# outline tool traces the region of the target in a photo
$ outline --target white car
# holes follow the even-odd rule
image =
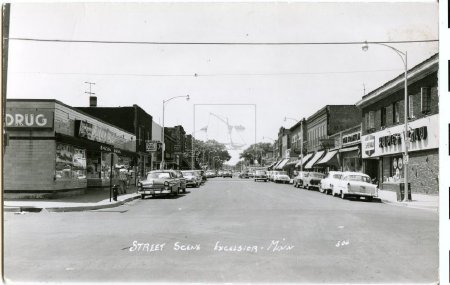
[[[356,172],[343,172],[342,177],[335,186],[332,191],[333,197],[337,194],[343,199],[350,196],[355,197],[365,197],[365,199],[369,201],[378,196],[378,189],[376,185],[372,184],[369,176],[365,174]]]
[[[341,178],[343,173],[338,171],[330,171],[325,178],[321,180],[321,182],[319,186],[319,190],[321,193],[330,194],[331,194],[334,187],[339,181]]]
[[[286,171],[279,171],[274,174],[273,179],[274,182],[277,183],[281,182],[282,183],[290,183],[290,177],[288,176]]]

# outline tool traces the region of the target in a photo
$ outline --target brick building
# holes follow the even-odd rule
[[[363,97],[356,105],[361,108],[363,113],[362,132],[362,152],[364,172],[378,179],[380,188],[385,189],[390,188],[394,183],[403,183],[404,173],[404,145],[405,141],[404,128],[404,75],[402,74]],[[438,158],[439,136],[438,53],[408,71],[408,118],[409,158],[408,170],[412,192],[438,194],[439,174]]]
[[[77,107],[77,109],[82,111],[134,134],[136,137],[136,151],[139,155],[137,163],[137,173],[142,176],[152,169],[152,157],[151,153],[146,152],[146,140],[152,140],[152,116],[136,104],[132,106],[118,107],[97,107],[96,105],[88,107]]]
[[[171,157],[166,157],[166,163],[167,167],[171,167],[175,169],[189,169],[191,164],[188,159],[192,157],[185,151],[188,144],[189,146],[188,150],[191,150],[191,145],[186,143],[186,133],[181,125],[171,127],[165,127],[165,139],[169,136],[173,143],[173,148],[171,152],[170,151]]]
[[[334,140],[334,148],[330,149],[321,160],[317,161],[316,165],[327,168],[327,171],[333,170],[342,171],[348,171],[361,172],[363,171],[362,166],[361,141],[361,124],[342,131],[330,136],[330,140]]]
[[[56,100],[42,99],[8,99],[6,105],[6,131],[10,141],[5,148],[4,163],[4,190],[5,198],[52,198],[85,193],[87,187],[97,187],[108,186],[112,183],[117,183],[118,167],[133,169],[137,155],[135,151],[136,137],[131,133]]]
[[[290,137],[290,149],[288,150],[290,155],[288,162],[284,165],[283,170],[287,171],[288,175],[293,178],[294,174],[294,170],[296,166],[301,164],[302,159],[307,152],[307,147],[306,143],[307,139],[307,128],[306,119],[304,118],[295,124],[289,129]]]
[[[303,168],[309,170],[314,169],[324,171],[325,167],[315,164],[325,156],[327,151],[335,148],[335,142],[334,138],[330,138],[332,135],[361,123],[361,110],[354,105],[327,105],[306,119],[307,129],[307,145],[308,153],[304,159],[304,163]]]

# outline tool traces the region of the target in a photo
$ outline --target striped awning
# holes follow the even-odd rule
[[[295,158],[290,158],[288,162],[286,163],[285,167],[290,166],[295,166],[300,160],[298,158],[294,157]]]
[[[322,157],[325,152],[326,151],[320,151],[316,152],[312,159],[306,164],[304,168],[306,169],[310,169],[313,168],[314,164]]]
[[[279,164],[274,167],[274,169],[280,170],[283,169],[284,165],[289,161],[289,158],[286,158],[282,160]]]
[[[268,169],[270,169],[274,167],[278,162],[279,161],[276,161],[274,162],[268,166]]]
[[[330,151],[321,159],[316,163],[317,165],[321,164],[326,165],[333,165],[337,163],[338,165],[338,162],[333,160],[334,157],[335,159],[337,152],[338,154],[338,150],[333,150],[331,151]]]
[[[313,153],[310,153],[303,157],[303,159],[302,161],[301,156],[298,158],[300,158],[298,164],[297,162],[296,167],[299,167],[302,163],[303,160],[303,165],[313,156]]]

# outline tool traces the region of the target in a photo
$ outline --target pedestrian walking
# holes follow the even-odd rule
[[[119,177],[121,192],[122,194],[126,193],[127,182],[128,178],[127,171],[125,168],[121,168],[119,171]]]

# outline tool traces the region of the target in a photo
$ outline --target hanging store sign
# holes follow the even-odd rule
[[[362,145],[364,149],[365,154],[370,157],[370,156],[374,154],[375,150],[375,138],[373,135],[369,135],[365,137],[364,142]]]
[[[36,109],[11,109],[6,111],[5,118],[5,124],[6,128],[19,128],[23,129],[28,128],[53,128],[53,111]]]
[[[146,140],[146,152],[154,152],[158,151],[158,146],[160,143],[159,141],[153,140]]]
[[[403,153],[405,150],[404,125],[397,125],[362,137],[363,158],[375,157],[387,155]],[[412,152],[421,150],[434,149],[439,147],[439,114],[428,116],[408,123],[408,127],[409,131],[407,132],[408,146],[408,151]]]

